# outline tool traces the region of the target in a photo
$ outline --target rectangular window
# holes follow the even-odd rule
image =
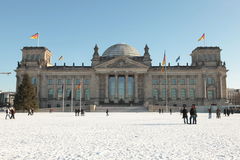
[[[208,85],[213,84],[214,84],[214,79],[210,77],[207,78],[207,83]]]
[[[60,79],[58,79],[57,82],[58,85],[61,85],[62,84],[62,80]]]
[[[180,85],[185,85],[185,79],[180,79],[179,82]]]
[[[196,80],[194,79],[189,79],[189,84],[191,85],[195,85],[196,84]]]
[[[53,99],[54,97],[54,92],[53,88],[52,88],[48,90],[48,99]]]
[[[77,89],[76,92],[76,100],[80,100],[80,96],[81,92],[80,94],[81,90],[82,89]],[[82,96],[81,95],[81,97],[82,97]]]
[[[153,98],[156,100],[158,100],[158,90],[157,89],[153,89],[152,94],[153,94]]]
[[[85,90],[85,100],[90,100],[90,89],[88,88],[86,89]]]
[[[48,85],[52,85],[53,84],[53,80],[52,79],[48,79]]]
[[[177,98],[177,89],[176,88],[172,88],[171,91],[171,98],[174,100],[178,99]]]
[[[162,88],[161,91],[161,97],[164,101],[166,98],[166,88]]]
[[[90,81],[91,80],[85,79],[84,81],[84,85],[89,85]]]
[[[152,81],[152,85],[158,85],[159,84],[159,80],[155,79],[153,80]]]
[[[190,88],[189,93],[189,98],[191,99],[195,99],[195,89],[194,88]]]
[[[32,77],[32,84],[35,85],[37,84],[37,81],[36,77]]]
[[[78,84],[76,85],[80,84],[80,79],[76,79],[75,82],[75,84]]]
[[[67,79],[66,82],[67,85],[71,85],[71,80],[69,79]]]
[[[166,81],[167,83],[166,79],[162,79],[164,80],[161,80],[161,84],[164,85],[166,85]]]
[[[208,99],[214,99],[214,91],[212,90],[208,90],[207,94],[208,92],[207,96],[208,94]]]
[[[171,82],[172,85],[176,85],[177,84],[177,80],[176,79],[172,79]]]
[[[185,99],[186,97],[186,89],[181,89],[180,91],[181,99]]]

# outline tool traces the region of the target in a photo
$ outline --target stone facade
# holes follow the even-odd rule
[[[221,60],[220,55],[221,49],[218,47],[199,47],[192,51],[191,55],[192,59],[191,65],[182,66],[178,65],[174,66],[167,64],[165,72],[161,72],[162,66],[152,66],[151,59],[147,44],[144,49],[144,55],[140,56],[139,52],[132,47],[126,44],[117,44],[110,47],[100,56],[98,52],[98,45],[95,46],[91,66],[75,66],[75,63],[71,66],[64,65],[62,66],[51,65],[51,59],[52,55],[51,51],[44,47],[24,47],[22,50],[22,60],[18,64],[16,71],[17,85],[21,83],[23,74],[26,73],[31,77],[32,83],[36,86],[39,99],[39,104],[41,108],[52,107],[59,107],[79,106],[81,94],[81,102],[83,105],[100,104],[128,104],[148,105],[146,104],[160,105],[181,106],[184,104],[189,105],[195,104],[198,105],[212,105],[210,104],[224,105],[226,100],[226,74],[227,70],[224,63]],[[79,89],[79,83],[82,87]]]

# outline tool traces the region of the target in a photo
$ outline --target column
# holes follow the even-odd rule
[[[207,94],[206,91],[207,93],[206,88],[206,77],[203,78],[204,84],[204,96],[205,100],[207,98]]]
[[[135,92],[135,100],[134,98],[135,103],[138,103],[138,76],[136,73],[134,76]]]
[[[129,102],[128,93],[128,75],[126,73],[125,78],[125,102],[128,103]]]
[[[109,103],[109,96],[108,95],[109,91],[108,87],[109,88],[108,86],[109,76],[107,73],[105,76],[105,103]]]
[[[219,76],[220,80],[220,87],[219,85],[220,93],[219,98],[222,99],[222,76],[221,75]]]
[[[114,103],[118,103],[118,76],[119,75],[115,74],[115,94]]]

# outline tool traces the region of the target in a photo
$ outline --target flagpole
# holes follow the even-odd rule
[[[168,87],[167,89],[167,82],[168,84],[167,79],[167,67],[165,63],[165,75],[166,81],[165,85],[166,91],[166,113],[168,111],[167,107],[168,103],[168,96],[167,91]]]
[[[62,112],[64,112],[64,106],[65,108],[64,103],[64,98],[65,86],[63,82],[63,95],[62,108]],[[65,83],[65,80],[64,81]]]
[[[71,112],[73,112],[73,87],[74,79],[72,79],[72,85],[71,98]]]
[[[39,43],[40,35],[38,32],[38,40],[37,45],[39,48]]]
[[[82,84],[83,84],[80,80],[80,112],[82,108],[81,103],[82,91]],[[83,82],[83,79],[82,80]]]

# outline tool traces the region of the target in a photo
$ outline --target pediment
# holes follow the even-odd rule
[[[96,66],[95,68],[148,68],[148,66],[139,62],[133,60],[127,57],[117,57],[113,59],[103,63]]]

